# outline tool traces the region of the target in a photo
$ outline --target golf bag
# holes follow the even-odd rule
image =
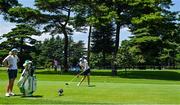
[[[36,88],[36,77],[34,73],[35,67],[33,66],[31,61],[26,61],[23,65],[25,68],[22,73],[17,85],[18,85],[19,88],[21,93],[25,96],[32,96],[33,92],[35,92]]]

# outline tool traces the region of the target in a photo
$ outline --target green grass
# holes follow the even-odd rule
[[[65,83],[73,78],[72,73],[66,73],[63,75],[59,75],[54,72],[55,71],[40,70],[36,72],[37,79],[37,89],[35,93],[34,92],[34,97],[20,97],[22,96],[5,97],[5,89],[7,82],[7,76],[6,72],[4,68],[0,68],[0,104],[180,104],[180,71],[176,70],[165,70],[157,71],[159,70],[154,71],[150,70],[145,71],[143,70],[133,70],[135,71],[129,70],[126,74],[123,70],[118,72],[118,76],[114,77],[111,76],[111,71],[105,70],[107,71],[99,70],[92,70],[91,82],[93,86],[91,87],[87,87],[87,82],[83,82],[82,86],[78,87],[76,85],[80,78],[78,78],[73,82],[69,85],[66,86]],[[64,92],[64,96],[58,96],[57,90],[63,88]],[[14,90],[16,94],[19,94],[19,89],[15,84]],[[17,81],[19,77],[15,80]],[[18,75],[20,76],[20,72]]]

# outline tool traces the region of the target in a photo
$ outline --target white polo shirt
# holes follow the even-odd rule
[[[9,55],[3,60],[3,62],[6,61],[8,62],[8,65],[12,65],[7,69],[13,70],[17,70],[19,68],[17,67],[18,57],[17,56]]]
[[[84,71],[90,68],[88,65],[88,63],[86,59],[82,59],[79,64],[81,65],[79,66],[82,66]]]

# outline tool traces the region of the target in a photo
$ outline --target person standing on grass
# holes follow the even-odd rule
[[[54,62],[54,70],[57,71],[58,66],[58,62],[55,58],[53,62]]]
[[[80,57],[80,63],[79,64],[80,66],[83,70],[83,77],[79,83],[76,85],[78,86],[82,85],[80,84],[85,80],[86,76],[88,81],[88,86],[90,86],[90,68],[86,59],[87,59],[87,56],[84,55],[81,59]]]
[[[7,96],[7,97],[15,95],[12,91],[13,91],[14,82],[17,76],[17,73],[18,69],[17,64],[19,60],[18,55],[17,57],[18,50],[15,48],[13,48],[9,53],[9,54],[3,61],[3,65],[7,67],[8,69],[7,73],[8,72],[9,81],[7,87],[6,93],[5,96]]]

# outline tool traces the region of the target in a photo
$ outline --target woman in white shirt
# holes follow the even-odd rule
[[[84,75],[80,82],[76,85],[78,86],[82,85],[80,84],[85,80],[86,76],[88,81],[88,86],[90,86],[90,68],[86,59],[88,57],[84,56],[81,58],[80,59],[80,63],[79,64],[83,70],[83,75]]]
[[[9,80],[5,96],[7,96],[7,97],[15,95],[12,91],[13,91],[14,82],[17,76],[17,73],[18,69],[17,64],[19,60],[18,56],[17,55],[18,50],[15,48],[13,48],[9,53],[9,54],[3,61],[3,65],[6,66],[8,70],[8,74]]]

